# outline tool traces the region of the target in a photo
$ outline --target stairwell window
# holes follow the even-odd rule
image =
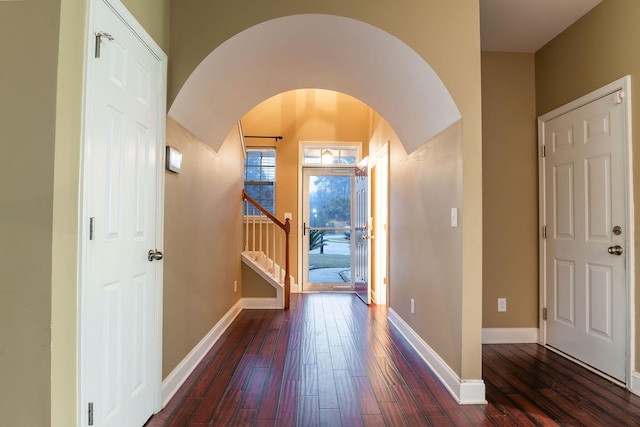
[[[266,210],[275,215],[275,183],[276,177],[275,148],[247,148],[247,154],[244,166],[244,186],[245,192],[263,206]],[[245,215],[264,215],[258,210],[253,208],[251,204],[245,202],[244,211]]]

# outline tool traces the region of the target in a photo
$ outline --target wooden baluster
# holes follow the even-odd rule
[[[277,277],[276,274],[276,264],[277,266],[276,259],[275,243],[276,239],[276,225],[277,224],[273,223],[272,238],[272,252],[271,250],[272,258],[272,275],[274,279]]]
[[[270,228],[271,222],[266,220],[265,224],[266,228],[265,232],[266,242],[264,249],[265,256],[264,263],[265,269],[268,273],[269,271],[269,260],[270,256],[269,249],[269,240]]]
[[[245,206],[244,210],[245,210],[244,222],[245,224],[245,252],[248,252],[249,248],[249,220],[248,222],[249,216],[249,204],[243,196],[243,198]]]
[[[283,253],[282,255],[283,247],[282,238],[284,233],[281,229],[279,233],[279,255],[278,259],[279,271],[279,281],[283,283],[283,270],[282,266],[283,262]]]

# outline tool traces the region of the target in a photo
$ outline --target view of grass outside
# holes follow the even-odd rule
[[[322,241],[324,245],[323,250],[324,253],[320,253],[320,248],[319,246],[310,251],[309,256],[309,269],[330,268],[350,268],[350,240],[343,233],[334,235],[330,234],[324,234]]]

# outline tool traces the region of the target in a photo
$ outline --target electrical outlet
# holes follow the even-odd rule
[[[234,283],[234,293],[237,292],[237,280],[235,280]]]
[[[410,304],[410,308],[411,314],[415,314],[415,300],[412,298],[411,297]]]
[[[284,213],[284,217],[285,221],[287,219],[292,220],[292,213],[288,212],[286,212]]]
[[[506,312],[507,310],[507,299],[505,298],[498,298],[498,312]]]

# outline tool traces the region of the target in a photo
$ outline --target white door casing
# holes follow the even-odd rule
[[[354,230],[353,237],[355,245],[354,256],[354,268],[353,270],[355,289],[356,294],[367,304],[371,304],[371,284],[369,279],[371,264],[370,256],[371,252],[372,226],[372,218],[370,217],[371,207],[371,196],[369,191],[370,185],[370,173],[369,162],[368,157],[362,160],[357,166],[355,176],[355,200],[353,205],[354,209]]]
[[[539,138],[547,156],[542,158],[540,178],[541,202],[541,222],[546,235],[541,241],[541,301],[546,308],[547,320],[541,319],[543,327],[542,342],[621,382],[627,382],[629,367],[629,321],[631,288],[628,267],[632,263],[633,237],[630,202],[630,178],[627,112],[629,91],[624,79],[541,117],[539,121]],[[619,246],[622,255],[614,254]]]
[[[93,0],[89,7],[85,116],[83,152],[81,253],[80,268],[80,318],[79,425],[112,426],[140,426],[161,406],[162,261],[149,262],[148,251],[162,248],[163,213],[163,159],[165,126],[166,56],[118,1]]]

